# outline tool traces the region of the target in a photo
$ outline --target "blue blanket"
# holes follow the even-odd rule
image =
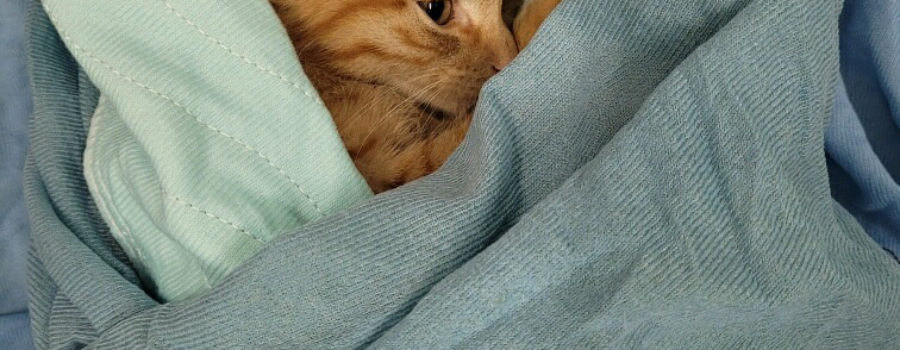
[[[30,258],[31,304],[36,345],[41,349],[89,345],[95,349],[148,348],[586,348],[888,348],[900,343],[900,267],[830,195],[823,145],[838,80],[838,23],[841,1],[824,0],[641,1],[566,0],[519,58],[484,88],[472,129],[458,152],[438,173],[283,235],[204,296],[161,305],[145,294],[126,258],[101,221],[81,176],[81,149],[97,95],[39,10],[31,28],[31,68],[37,100],[25,186],[35,238]]]
[[[842,14],[841,33],[841,72],[844,80],[839,84],[834,113],[826,135],[826,147],[834,197],[853,214],[872,237],[895,256],[900,255],[900,172],[900,53],[900,1],[878,0],[870,1],[848,0]]]
[[[26,1],[22,0],[0,1],[0,348],[8,350],[29,349],[31,345],[27,307],[25,266],[29,233],[22,186],[22,173],[27,145],[27,122],[31,107],[30,91],[25,70],[24,25]]]

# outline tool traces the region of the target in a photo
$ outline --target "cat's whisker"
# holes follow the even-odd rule
[[[371,112],[371,108],[386,101],[387,97],[383,95],[378,95],[376,98],[372,99],[362,108],[360,113],[355,114],[351,119],[351,124],[365,119],[363,116]],[[417,94],[413,94],[408,96],[392,107],[386,114],[390,114],[396,111],[398,107],[409,102],[412,99],[417,98]],[[417,77],[411,80],[414,82],[420,79],[425,80],[432,80],[438,77],[438,73],[436,72]],[[428,86],[434,85],[438,85],[439,81],[434,81]]]
[[[392,109],[385,113],[380,117],[378,122],[373,125],[373,126],[363,139],[363,144],[365,144],[378,128],[394,113],[400,108],[412,101],[426,94],[431,90],[445,83],[445,79],[438,79],[425,87],[421,90],[409,96],[395,105]]]

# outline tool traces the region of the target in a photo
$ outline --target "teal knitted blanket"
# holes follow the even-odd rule
[[[212,289],[192,299],[162,304],[151,298],[101,218],[84,182],[81,156],[99,93],[66,49],[39,5],[35,5],[30,28],[30,65],[36,101],[25,187],[33,229],[30,269],[32,320],[38,348],[274,348],[473,349],[522,348],[873,349],[900,345],[900,266],[830,197],[822,137],[832,105],[837,75],[839,0],[786,0],[617,1],[565,0],[519,58],[484,88],[473,125],[462,146],[443,168],[431,176],[303,226],[274,240]]]

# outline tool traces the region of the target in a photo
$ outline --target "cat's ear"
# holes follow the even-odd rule
[[[531,40],[543,22],[562,0],[525,0],[513,24],[513,31],[518,46],[520,50],[524,49]]]

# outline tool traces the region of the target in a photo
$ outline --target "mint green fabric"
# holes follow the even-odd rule
[[[109,0],[84,2],[52,0],[43,3],[67,47],[102,93],[91,123],[84,159],[84,172],[89,189],[112,233],[132,261],[145,285],[163,300],[181,300],[207,290],[278,235],[373,195],[349,158],[326,108],[301,70],[288,38],[267,1],[230,2],[226,7],[220,3],[173,0],[127,2]]]

